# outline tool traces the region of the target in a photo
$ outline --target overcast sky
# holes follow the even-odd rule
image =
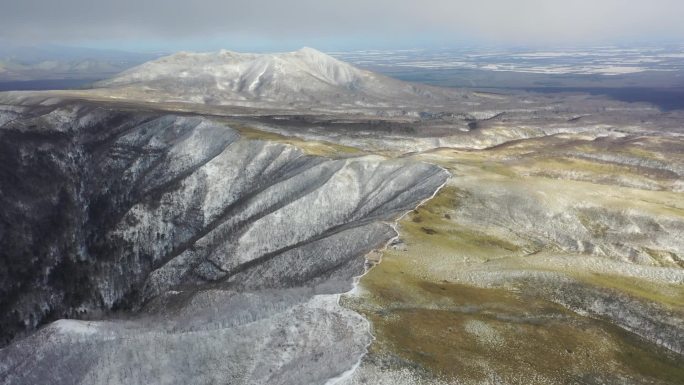
[[[555,45],[620,43],[658,41],[684,41],[684,0],[340,0],[243,0],[0,0],[0,39],[23,44],[48,43],[141,50],[210,49],[286,49],[306,45],[325,49],[439,46],[475,44]]]

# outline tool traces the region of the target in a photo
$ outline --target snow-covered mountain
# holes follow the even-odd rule
[[[151,61],[126,71],[111,79],[98,83],[97,87],[125,90],[127,95],[143,92],[156,100],[193,102],[197,103],[250,105],[260,103],[324,105],[341,104],[363,106],[397,105],[397,101],[431,103],[460,97],[460,93],[400,81],[357,68],[311,48],[303,48],[295,52],[268,54],[257,54],[239,53],[224,50],[216,53],[192,53],[182,52]]]

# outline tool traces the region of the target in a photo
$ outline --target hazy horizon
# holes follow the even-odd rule
[[[549,47],[611,45],[631,45],[677,43],[684,39],[684,25],[679,20],[684,11],[684,3],[671,0],[638,1],[627,4],[614,0],[595,1],[581,0],[573,2],[561,1],[518,0],[514,2],[499,0],[485,0],[475,4],[463,1],[427,0],[418,4],[409,0],[364,2],[353,0],[342,3],[327,1],[287,1],[259,0],[246,3],[234,1],[203,0],[192,2],[152,0],[143,4],[129,0],[110,2],[71,0],[56,2],[44,0],[28,0],[4,4],[0,20],[0,41],[26,46],[41,46],[52,44],[63,46],[114,49],[137,52],[165,52],[182,50],[209,51],[224,48],[239,51],[286,51],[308,46],[323,50],[426,48],[474,46],[531,47]]]

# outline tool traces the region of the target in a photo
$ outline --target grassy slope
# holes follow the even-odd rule
[[[346,305],[361,312],[372,321],[377,339],[371,349],[370,360],[379,361],[388,367],[414,367],[466,383],[492,382],[498,379],[508,383],[591,383],[595,381],[684,384],[684,358],[632,335],[604,320],[596,320],[575,314],[548,300],[542,292],[481,287],[456,282],[450,278],[467,269],[492,270],[504,269],[560,273],[583,284],[606,290],[616,290],[648,303],[671,309],[684,309],[684,286],[591,271],[580,266],[529,265],[527,259],[555,251],[552,245],[543,245],[484,226],[476,228],[460,221],[454,212],[469,193],[468,187],[459,186],[460,179],[473,179],[467,186],[497,185],[506,188],[524,188],[553,200],[579,201],[603,207],[632,207],[650,215],[664,215],[678,219],[684,218],[682,193],[636,189],[609,184],[609,178],[632,168],[595,161],[568,161],[547,151],[536,151],[530,156],[519,156],[540,145],[539,140],[488,151],[437,150],[417,157],[450,168],[455,177],[435,198],[405,217],[398,226],[402,241],[382,252],[382,262],[361,279],[359,295],[345,297]],[[558,172],[559,164],[574,172],[580,171],[600,180],[599,184],[576,180]],[[556,170],[553,176],[530,172],[535,169]],[[633,155],[642,149],[620,148]],[[668,186],[667,179],[653,178],[663,186]],[[652,150],[640,156],[656,156]],[[567,146],[567,140],[552,139]],[[596,150],[591,142],[582,144]]]

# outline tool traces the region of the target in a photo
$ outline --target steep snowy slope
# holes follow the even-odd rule
[[[390,223],[400,214],[412,209],[444,183],[448,173],[435,165],[371,156],[331,159],[306,155],[299,148],[277,143],[244,139],[230,127],[199,117],[111,110],[93,104],[55,104],[0,110],[0,174],[0,323],[2,343],[49,320],[64,318],[101,318],[101,312],[113,309],[127,310],[128,320],[88,321],[61,320],[0,350],[0,383],[24,384],[49,383],[206,383],[285,384],[322,383],[352,367],[369,341],[367,326],[361,316],[338,307],[335,294],[351,289],[352,277],[364,273],[364,254],[381,246],[396,234]]]
[[[97,86],[133,93],[144,92],[154,98],[165,101],[183,101],[213,104],[237,104],[252,105],[248,102],[287,104],[308,103],[306,105],[346,103],[353,105],[382,105],[389,101],[396,103],[412,102],[443,101],[461,97],[461,93],[406,83],[354,67],[311,48],[304,48],[295,52],[271,54],[247,54],[224,51],[216,53],[179,53],[149,62],[129,70],[109,80],[98,83]]]

